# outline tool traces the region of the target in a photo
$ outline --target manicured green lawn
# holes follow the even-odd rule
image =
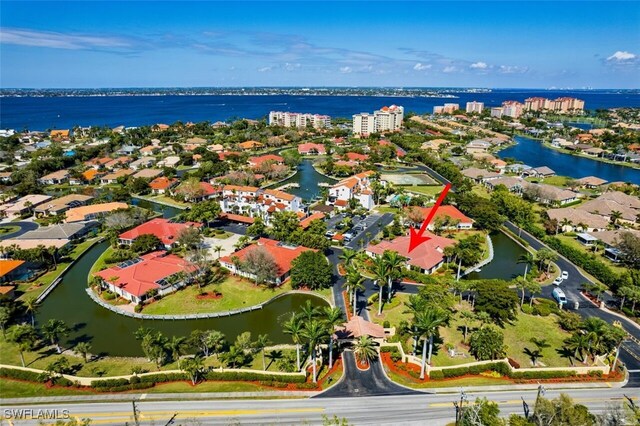
[[[379,306],[377,301],[368,307],[370,317],[375,324],[383,325],[385,321],[388,321],[392,327],[398,327],[399,324],[403,319],[408,321],[410,318],[410,314],[405,311],[409,311],[404,304],[409,301],[409,294],[395,294],[390,304],[383,304],[382,314],[379,316],[377,315]]]
[[[253,383],[237,382],[220,382],[210,381],[197,384],[199,385],[193,386],[187,382],[178,382],[161,384],[149,389],[145,389],[143,393],[180,393],[187,392],[191,393],[198,392],[251,392],[270,391],[274,389],[264,387]],[[132,393],[140,393],[139,389],[138,391],[132,391]]]
[[[105,259],[111,256],[115,249],[111,246],[108,246],[106,250],[99,257],[91,268],[88,276],[88,280],[90,280],[94,273],[98,272],[106,268],[107,265]]]
[[[220,239],[227,239],[233,235],[232,233],[226,231],[220,234],[214,233],[211,234],[212,239],[213,238]]]
[[[245,308],[264,302],[273,297],[292,289],[287,283],[274,289],[258,286],[247,280],[237,276],[230,276],[220,284],[205,286],[204,291],[209,292],[216,291],[222,294],[222,299],[198,299],[198,287],[190,286],[167,296],[145,307],[142,313],[153,314],[182,314],[216,312]]]
[[[398,208],[385,205],[386,206],[379,206],[374,209],[381,213],[391,213],[395,214],[400,212],[400,208],[399,210]]]
[[[19,226],[7,225],[5,226],[0,226],[0,234],[9,234],[20,230],[21,229]]]
[[[460,388],[472,386],[485,386],[506,385],[513,384],[510,380],[498,378],[484,377],[468,377],[448,380],[426,381],[421,383],[417,383],[413,380],[407,378],[403,376],[387,370],[387,373],[392,380],[403,385],[413,388],[434,388],[453,387]]]
[[[89,390],[82,390],[70,387],[70,388],[57,387],[47,388],[44,384],[25,382],[14,380],[0,378],[0,386],[2,398],[15,398],[48,396],[84,395],[90,395],[94,393]]]
[[[149,195],[143,196],[137,195],[136,197],[146,200],[160,203],[179,208],[184,208],[192,206],[188,203],[174,199],[165,195]]]
[[[490,198],[490,196],[489,192],[486,187],[479,185],[474,185],[472,189],[472,191],[474,194],[479,196],[483,198]]]
[[[564,243],[572,247],[581,251],[587,255],[593,254],[592,248],[587,247],[580,243],[576,240],[575,236],[571,236],[559,234],[555,236]],[[601,247],[596,254],[597,259],[606,264],[615,272],[619,274],[624,273],[627,269],[623,265],[612,262],[610,260],[603,256],[603,250]]]
[[[443,186],[401,186],[407,192],[411,192],[429,196],[436,197],[442,192]]]

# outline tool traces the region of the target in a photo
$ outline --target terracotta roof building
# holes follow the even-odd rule
[[[434,220],[437,218],[441,220],[448,219],[450,223],[458,222],[454,225],[447,226],[447,229],[473,229],[473,220],[465,215],[454,206],[450,205],[441,205],[438,209],[433,219],[429,224],[427,229],[433,231],[434,227]],[[405,208],[405,212],[410,209],[420,211],[423,220],[428,217],[433,207],[422,207],[412,206]]]
[[[157,177],[149,183],[150,188],[154,194],[163,194],[173,187],[179,183],[179,181],[177,178]]]
[[[140,236],[146,234],[154,235],[160,239],[166,249],[170,249],[177,245],[177,240],[181,232],[186,229],[191,227],[200,228],[202,224],[193,222],[179,223],[172,222],[168,219],[156,218],[142,224],[134,228],[119,235],[119,244],[130,245]]]
[[[410,253],[408,252],[410,237],[406,236],[398,237],[391,241],[383,241],[375,245],[369,244],[366,249],[366,253],[372,257],[381,256],[386,250],[395,251],[401,256],[407,258],[407,268],[413,267],[426,274],[431,274],[443,264],[445,259],[443,253],[444,248],[455,244],[454,240],[434,235],[427,231],[424,235],[430,236],[429,240],[421,244]]]
[[[129,207],[126,203],[118,202],[112,202],[108,203],[96,204],[73,208],[66,211],[66,222],[70,223],[71,222],[84,221],[97,219],[116,210],[123,209],[128,209]]]
[[[269,162],[276,164],[280,164],[284,163],[284,158],[280,156],[272,154],[265,155],[254,157],[250,157],[248,160],[249,165],[252,167],[261,167],[264,163]]]
[[[22,276],[25,274],[29,272],[25,270],[25,261],[21,260],[14,260],[0,259],[0,283],[13,282],[22,279],[28,278]]]
[[[94,275],[101,278],[103,287],[135,303],[141,303],[149,298],[149,292],[157,291],[160,296],[170,293],[187,284],[188,279],[184,278],[185,273],[194,273],[198,270],[195,265],[178,256],[160,251],[156,251],[137,258],[121,263],[116,266],[98,272]]]
[[[228,256],[225,256],[219,259],[221,266],[229,270],[233,273],[246,277],[253,280],[256,278],[254,274],[237,267],[234,258],[237,258],[241,263],[250,252],[257,249],[262,248],[272,256],[278,266],[277,276],[274,282],[278,285],[284,282],[290,276],[291,265],[292,261],[302,253],[308,251],[316,251],[316,250],[301,246],[296,246],[288,245],[282,242],[261,237],[255,245],[251,245]]]

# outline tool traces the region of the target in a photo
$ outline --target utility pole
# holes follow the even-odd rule
[[[140,426],[139,417],[138,419],[139,410],[137,409],[135,400],[132,400],[132,404],[134,420],[136,426]]]
[[[546,389],[540,384],[539,383],[537,395],[535,402],[534,409],[534,415],[535,415],[537,411],[537,407],[540,397],[545,395],[546,391]]]
[[[460,401],[454,401],[453,404],[455,408],[455,416],[456,414],[455,424],[456,426],[460,424],[459,423],[462,417],[462,412],[464,403],[467,399],[467,396],[463,389],[460,392]]]

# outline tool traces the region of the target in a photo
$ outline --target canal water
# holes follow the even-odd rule
[[[558,175],[571,177],[576,179],[588,176],[596,176],[610,182],[623,181],[640,185],[640,170],[581,157],[568,154],[547,147],[537,140],[517,135],[514,139],[517,144],[500,151],[499,156],[503,158],[513,158],[533,167],[548,166]]]
[[[146,209],[162,214],[165,219],[171,218],[176,216],[184,210],[178,208],[149,201],[141,198],[132,197],[131,204]]]
[[[518,264],[517,262],[520,256],[526,252],[526,250],[502,232],[498,231],[491,234],[491,237],[494,249],[494,258],[490,263],[481,268],[481,272],[472,272],[465,277],[468,279],[494,279],[511,280],[524,272],[524,265]]]
[[[306,202],[308,202],[319,196],[321,192],[321,187],[317,185],[320,183],[334,184],[336,180],[325,176],[317,172],[313,166],[313,160],[309,159],[304,159],[299,163],[297,172],[295,175],[284,181],[273,185],[272,188],[279,187],[289,184],[298,184],[298,187],[294,187],[286,188],[285,191],[301,198]]]

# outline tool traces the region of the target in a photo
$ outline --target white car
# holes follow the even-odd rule
[[[562,271],[561,278],[564,280],[568,279],[569,276],[568,271]]]
[[[559,286],[563,281],[563,278],[562,277],[558,277],[553,281],[553,285]]]

